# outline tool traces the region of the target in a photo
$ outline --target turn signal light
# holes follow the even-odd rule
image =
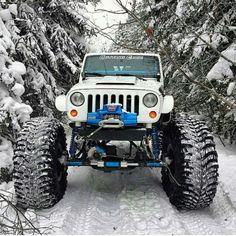
[[[78,114],[77,110],[74,109],[70,111],[70,115],[73,117],[76,117]]]
[[[149,117],[153,119],[157,117],[157,113],[155,111],[151,111],[149,114]]]

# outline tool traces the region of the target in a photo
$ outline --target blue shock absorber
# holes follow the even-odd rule
[[[152,126],[151,136],[152,140],[152,149],[154,150],[152,150],[155,157],[155,160],[159,159],[160,151],[160,143],[159,132],[157,127],[155,124],[153,125]]]
[[[73,128],[72,131],[70,146],[69,152],[70,154],[70,158],[73,158],[71,159],[75,158],[76,151],[77,149],[76,145],[75,138],[76,137],[78,132],[77,128]]]

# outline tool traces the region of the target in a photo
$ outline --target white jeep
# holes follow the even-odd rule
[[[99,109],[103,108],[103,105],[110,104],[121,104],[123,110],[137,114],[137,124],[141,124],[147,128],[151,128],[153,123],[156,123],[160,118],[162,113],[166,114],[172,110],[174,105],[172,96],[164,96],[163,91],[163,85],[164,87],[162,68],[159,55],[145,54],[126,54],[86,54],[82,68],[82,72],[78,84],[72,87],[66,96],[62,95],[56,99],[56,106],[58,110],[67,112],[68,117],[71,121],[76,122],[76,126],[81,126],[81,123],[88,121],[88,112],[95,112]],[[117,128],[120,128],[119,123]]]
[[[57,120],[41,117],[32,119],[25,124],[18,138],[14,154],[14,169],[15,187],[18,204],[23,207],[44,208],[52,206],[62,198],[66,188],[67,166],[90,166],[97,169],[109,172],[115,170],[126,170],[141,167],[162,168],[162,184],[171,202],[179,209],[195,209],[208,206],[215,197],[218,175],[217,155],[213,138],[204,122],[187,118],[174,118],[173,113],[174,101],[173,97],[164,93],[164,80],[160,56],[155,54],[117,53],[101,53],[99,54],[87,54],[84,59],[78,84],[74,85],[66,95],[62,95],[56,98],[56,108],[62,112],[66,112],[72,129],[70,149],[68,155],[66,147],[66,139],[62,125]],[[118,140],[129,144],[129,150],[120,150]]]

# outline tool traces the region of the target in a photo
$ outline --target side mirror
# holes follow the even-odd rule
[[[61,95],[57,97],[56,96],[55,105],[57,109],[58,110],[62,112],[65,112],[66,110],[66,97],[65,95]]]
[[[163,104],[162,111],[161,113],[163,114],[167,114],[171,112],[173,110],[174,106],[174,100],[173,96],[169,95],[166,95],[164,98]]]
[[[159,80],[160,82],[161,77],[162,76],[158,73],[156,77],[158,82]]]

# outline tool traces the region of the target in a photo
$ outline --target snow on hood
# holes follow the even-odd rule
[[[134,76],[105,76],[103,77],[92,77],[87,79],[86,82],[90,83],[101,84],[131,84],[135,85],[137,80],[138,79]]]
[[[150,90],[148,89],[158,91],[162,85],[159,81],[158,83],[155,79],[145,78],[144,80],[138,78],[134,76],[106,76],[102,77],[90,77],[83,81],[76,84],[72,87],[70,91],[76,90],[79,89],[125,89]]]

